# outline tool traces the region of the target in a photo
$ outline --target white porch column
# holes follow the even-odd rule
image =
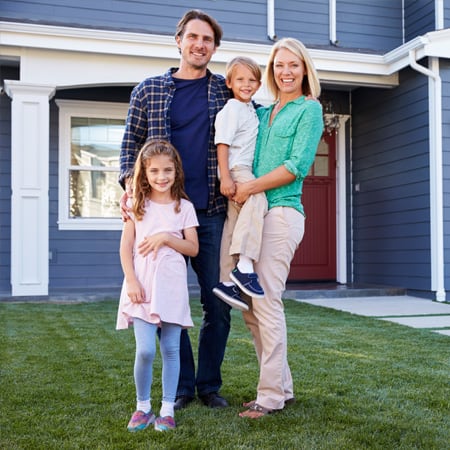
[[[49,263],[48,259],[49,249],[49,200],[48,196],[49,184],[49,99],[54,95],[55,86],[31,84],[13,80],[5,80],[5,90],[12,100],[11,115],[11,181],[12,187],[11,214],[11,280],[13,296],[48,295]]]

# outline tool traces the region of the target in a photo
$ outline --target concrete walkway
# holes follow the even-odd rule
[[[388,321],[415,328],[428,329],[431,331],[450,336],[450,303],[441,303],[429,300],[405,295],[399,296],[384,296],[362,297],[340,298],[324,298],[296,299],[296,301],[343,311],[358,315],[372,317]]]

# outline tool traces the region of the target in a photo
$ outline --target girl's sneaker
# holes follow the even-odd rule
[[[166,417],[158,417],[155,422],[154,428],[158,431],[166,431],[171,429],[175,429],[176,425],[173,417],[169,416],[164,416]]]
[[[156,418],[155,414],[151,411],[148,413],[139,410],[134,412],[128,424],[127,428],[129,432],[134,432],[146,429],[150,424],[154,423]]]

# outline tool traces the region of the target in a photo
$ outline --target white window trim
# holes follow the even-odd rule
[[[68,216],[69,204],[69,178],[70,156],[71,132],[71,116],[116,119],[125,119],[127,115],[128,103],[98,102],[90,101],[62,100],[60,99],[55,102],[59,108],[59,152],[58,199],[58,226],[60,230],[121,230],[123,225],[121,218],[71,218]]]

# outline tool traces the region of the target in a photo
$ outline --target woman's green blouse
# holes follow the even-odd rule
[[[278,206],[292,207],[304,214],[303,206],[301,200],[303,181],[307,175],[314,160],[317,149],[323,130],[323,123],[322,108],[319,102],[314,100],[306,100],[304,95],[284,105],[275,117],[271,125],[269,123],[273,105],[256,109],[260,121],[253,168],[255,176],[259,177],[268,173],[282,165],[297,178],[291,183],[266,191],[269,209]]]

